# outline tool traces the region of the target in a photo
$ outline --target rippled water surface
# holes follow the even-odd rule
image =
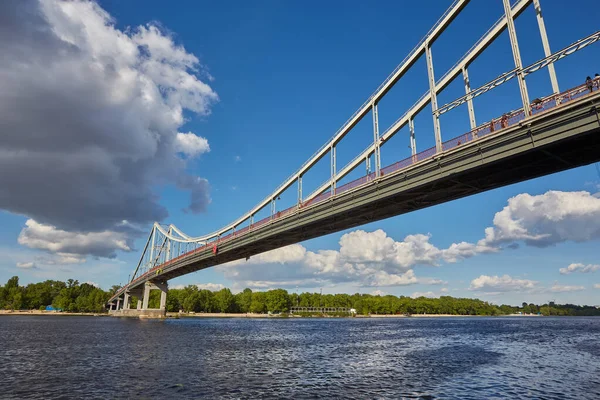
[[[452,399],[600,399],[600,318],[460,318],[350,319],[188,319],[157,321],[90,317],[0,316],[0,398],[397,398]]]

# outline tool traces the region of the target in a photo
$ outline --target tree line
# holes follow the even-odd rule
[[[76,280],[70,279],[66,282],[52,280],[36,283],[31,283],[26,286],[19,286],[19,277],[13,276],[4,286],[0,286],[0,309],[25,310],[44,309],[48,306],[71,312],[89,312],[100,313],[106,311],[105,304],[119,286],[113,286],[112,291],[105,291],[93,285],[86,283],[81,284]]]
[[[262,292],[247,289],[235,294],[228,288],[215,291],[200,289],[193,284],[180,289],[170,289],[167,296],[167,311],[234,313],[287,313],[294,307],[354,308],[358,314],[439,314],[495,316],[518,313],[573,316],[578,315],[600,315],[600,309],[592,306],[581,306],[569,304],[562,305],[551,302],[547,304],[539,305],[524,303],[520,306],[496,305],[477,299],[444,296],[436,298],[396,296],[390,295],[351,294],[290,293],[282,288]],[[119,289],[117,285],[106,291],[89,284],[70,279],[66,282],[52,280],[20,286],[16,276],[9,279],[5,286],[0,286],[0,309],[44,309],[49,305],[69,312],[104,312],[106,301]],[[149,307],[158,308],[160,291],[151,291]],[[131,304],[135,309],[137,300],[133,296]]]

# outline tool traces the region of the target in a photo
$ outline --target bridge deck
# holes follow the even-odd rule
[[[595,162],[600,160],[600,119],[599,114],[600,90],[579,98],[517,122],[513,125],[480,138],[461,136],[452,142],[453,148],[438,154],[431,154],[424,160],[413,160],[413,165],[384,168],[382,177],[375,179],[366,178],[361,184],[334,195],[327,195],[302,207],[285,210],[285,214],[266,222],[255,224],[251,230],[233,235],[218,243],[217,255],[213,251],[213,244],[192,251],[154,268],[129,284],[128,289],[137,287],[149,280],[167,280],[213,266],[255,255],[276,248],[431,206],[492,189]],[[120,296],[125,287],[112,298]]]

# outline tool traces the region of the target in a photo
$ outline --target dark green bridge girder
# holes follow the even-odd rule
[[[302,241],[446,202],[507,185],[600,161],[600,92],[569,103],[545,113],[531,117],[506,130],[463,145],[405,169],[383,176],[375,181],[300,210],[219,245],[218,254],[214,255],[210,248],[176,261],[161,269],[160,273],[137,282],[129,288],[138,287],[148,280],[166,281],[186,274]]]

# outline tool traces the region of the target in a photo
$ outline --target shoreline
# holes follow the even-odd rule
[[[73,312],[59,312],[55,311],[27,310],[0,310],[0,316],[63,316],[88,316],[103,317],[110,315],[107,313],[95,313]]]
[[[265,319],[270,318],[358,318],[362,319],[371,318],[377,319],[392,318],[453,318],[494,317],[543,317],[544,315],[511,314],[494,316],[490,315],[469,315],[447,314],[414,314],[410,315],[398,314],[380,314],[345,316],[320,315],[304,316],[289,314],[266,314],[244,313],[189,313],[167,312],[166,318],[176,319],[181,318],[253,318],[251,319],[261,318]],[[53,311],[30,310],[0,310],[0,316],[83,316],[108,317],[113,316],[109,313],[62,312]]]

